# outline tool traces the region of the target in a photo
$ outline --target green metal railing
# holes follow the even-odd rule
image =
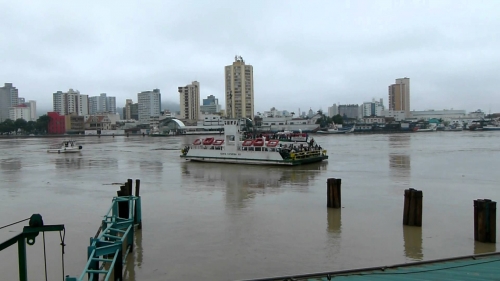
[[[109,280],[113,276],[113,281],[122,281],[123,270],[128,254],[133,251],[134,232],[136,228],[141,229],[142,225],[141,198],[139,195],[140,185],[140,180],[136,179],[135,196],[132,195],[132,179],[128,179],[124,186],[120,186],[120,190],[117,197],[113,197],[111,206],[102,221],[99,229],[95,236],[90,238],[90,245],[87,249],[88,260],[82,273],[79,277],[64,276],[64,245],[65,229],[64,225],[44,225],[41,215],[35,214],[29,218],[4,226],[0,227],[0,229],[29,220],[29,226],[25,226],[22,233],[15,236],[0,244],[0,251],[17,243],[18,245],[19,269],[19,281],[28,281],[27,267],[26,244],[30,245],[34,245],[36,236],[37,237],[41,231],[43,235],[45,266],[45,278],[47,281],[47,268],[45,252],[45,232],[54,231],[59,231],[61,240],[62,251],[62,279],[66,281],[84,281],[86,276],[88,281],[97,281],[103,274],[103,280]]]
[[[87,250],[88,254],[88,260],[82,273],[79,277],[66,277],[65,281],[83,281],[87,275],[87,280],[92,281],[99,280],[100,275],[104,276],[103,280],[107,281],[113,276],[114,281],[122,280],[123,270],[128,254],[133,251],[134,232],[136,227],[140,229],[142,225],[141,200],[140,196],[121,196],[119,197],[114,197],[112,201],[112,205],[102,221],[101,227],[95,237],[90,237],[90,245]],[[125,245],[125,253],[122,252]]]
[[[19,276],[19,281],[28,281],[27,266],[26,244],[31,245],[35,245],[35,239],[41,231],[42,233],[46,232],[59,231],[60,233],[65,230],[64,225],[43,225],[42,215],[38,214],[33,214],[29,219],[29,226],[24,226],[22,233],[15,236],[0,244],[0,251],[1,251],[17,243],[18,245],[18,254]],[[61,246],[63,247],[65,246],[63,237],[61,234]],[[45,237],[43,237],[44,249],[45,253]],[[64,248],[63,248],[62,252],[64,255]],[[26,220],[22,220],[21,222]]]

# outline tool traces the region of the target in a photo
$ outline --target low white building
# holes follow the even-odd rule
[[[440,119],[447,120],[463,118],[467,117],[466,116],[466,111],[464,110],[455,110],[451,109],[449,110],[445,109],[443,110],[435,110],[415,111],[415,110],[410,112],[411,114],[410,113],[411,118],[418,120]]]
[[[473,112],[471,112],[468,114],[467,115],[468,118],[474,118],[478,119],[483,118],[485,117],[485,113],[479,109]]]
[[[362,119],[365,124],[375,124],[373,123],[381,124],[385,124],[385,118],[383,117],[366,117]]]
[[[309,131],[313,130],[319,127],[319,124],[316,124],[316,122],[322,115],[316,114],[311,118],[307,119],[297,118],[292,118],[291,116],[283,117],[262,117],[261,128],[266,129],[273,131],[297,131],[295,130]]]
[[[201,120],[198,120],[197,122],[197,126],[216,126],[223,127],[224,123],[223,121],[224,119],[220,115],[212,114],[202,114],[201,116]]]
[[[280,117],[284,117],[286,116],[283,111],[278,110],[274,107],[273,107],[268,111],[264,111],[259,117],[265,118],[266,117],[274,117],[278,118]],[[289,114],[288,116],[290,116]]]
[[[385,117],[391,117],[395,119],[395,121],[402,121],[406,119],[406,112],[404,111],[386,110],[384,110],[381,115]]]

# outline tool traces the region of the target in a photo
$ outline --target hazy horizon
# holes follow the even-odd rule
[[[42,2],[12,1],[0,3],[4,16],[0,18],[2,44],[0,48],[3,66],[0,71],[1,83],[10,82],[19,89],[19,96],[36,101],[39,109],[52,107],[52,93],[72,88],[92,97],[103,93],[116,97],[118,108],[129,98],[137,102],[137,92],[159,88],[164,101],[179,103],[177,87],[186,85],[195,80],[200,82],[201,99],[214,94],[224,109],[224,66],[232,64],[235,55],[240,55],[254,68],[255,112],[267,111],[272,107],[282,110],[325,110],[333,104],[357,104],[382,98],[387,107],[388,86],[400,77],[411,78],[411,110],[444,109],[462,109],[468,112],[481,109],[485,112],[500,112],[500,83],[496,76],[500,71],[500,61],[498,32],[500,1],[469,2],[465,1],[395,1],[391,0],[369,1],[256,1],[252,2],[216,1],[181,1],[122,2],[118,5],[107,2],[88,1],[79,3],[47,0]]]

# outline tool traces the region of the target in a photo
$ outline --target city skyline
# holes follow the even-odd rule
[[[213,95],[225,106],[224,69],[235,55],[242,55],[254,68],[254,113],[276,106],[287,110],[299,107],[325,110],[333,104],[360,104],[373,98],[387,98],[387,87],[400,77],[412,78],[411,110],[444,109],[482,110],[486,112],[500,112],[500,96],[496,94],[500,82],[494,76],[500,68],[499,42],[493,35],[500,21],[495,13],[500,7],[500,1],[471,2],[431,1],[355,1],[279,2],[235,3],[231,2],[203,3],[194,2],[170,3],[142,4],[124,3],[118,11],[110,4],[90,1],[81,6],[59,1],[47,1],[41,6],[26,5],[22,0],[0,4],[6,15],[0,21],[5,31],[2,35],[6,43],[0,47],[4,56],[4,66],[0,72],[3,82],[12,82],[26,100],[36,100],[39,110],[51,108],[51,93],[72,88],[88,96],[96,96],[103,93],[116,97],[118,107],[123,107],[126,99],[135,99],[136,93],[149,89],[160,89],[163,95],[162,100],[177,102],[177,87],[196,80],[204,85],[203,96]],[[197,14],[195,19],[187,19],[181,16],[186,11]],[[116,13],[116,17],[101,16],[112,11]],[[132,22],[128,18],[151,18]],[[227,9],[223,17],[218,13],[221,8]]]

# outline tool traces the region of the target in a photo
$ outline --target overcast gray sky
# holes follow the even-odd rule
[[[106,93],[117,98],[117,106],[123,106],[126,97],[137,101],[137,92],[160,88],[163,100],[178,102],[177,88],[197,79],[201,84],[201,99],[213,93],[224,107],[224,66],[232,63],[237,53],[254,67],[255,107],[258,112],[274,107],[292,111],[326,109],[334,103],[351,104],[382,98],[387,106],[387,88],[396,78],[407,77],[411,78],[411,108],[417,110],[449,108],[500,112],[500,1],[376,0],[280,1],[276,0],[230,1],[223,0],[165,1],[20,1],[0,0],[0,63],[0,83],[11,82],[19,89],[20,96],[37,100],[39,108],[51,109],[53,92],[72,88],[90,96]]]

